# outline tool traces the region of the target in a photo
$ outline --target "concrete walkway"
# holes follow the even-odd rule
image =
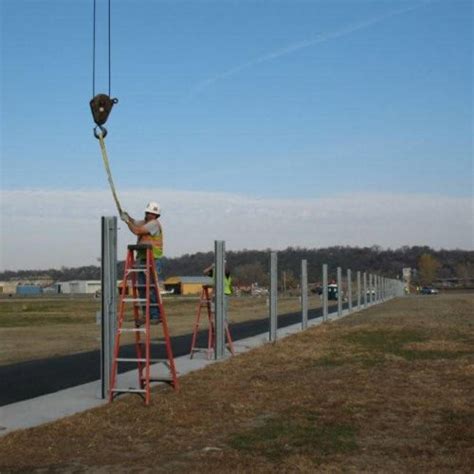
[[[100,398],[101,380],[92,382],[45,395],[0,407],[0,436],[16,430],[28,428],[51,422],[98,406],[104,405],[109,402]],[[186,355],[175,359],[178,377],[203,368],[208,365],[219,361],[205,359],[205,355],[197,352],[192,360]],[[269,342],[268,333],[264,333],[234,342],[234,347],[237,354],[245,352]],[[118,386],[127,387],[137,385],[137,369],[118,375]],[[301,323],[297,323],[277,330],[277,340],[301,331]],[[152,375],[168,375],[168,371],[161,362],[152,366]],[[344,310],[339,318],[335,312],[329,314],[328,320],[332,321],[348,315],[348,310]],[[322,317],[308,321],[308,328],[322,323]],[[354,310],[349,314],[353,314],[358,311]]]

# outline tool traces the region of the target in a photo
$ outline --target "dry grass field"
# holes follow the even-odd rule
[[[0,299],[0,365],[97,349],[100,347],[100,327],[96,323],[96,312],[100,310],[100,301],[91,297],[79,297],[55,297]],[[193,331],[198,298],[166,297],[164,303],[172,336],[189,333]],[[238,322],[265,317],[268,313],[265,298],[233,297],[230,304],[230,322]],[[282,314],[300,310],[300,302],[298,297],[284,297],[279,299],[279,313]],[[310,307],[314,308],[321,304],[318,296],[310,296]],[[131,342],[133,335],[127,335]],[[123,342],[127,342],[127,338],[123,337]]]
[[[181,472],[204,473],[215,472],[248,473],[324,472],[429,473],[474,472],[474,294],[422,296],[398,299],[332,323],[325,324],[206,368],[181,378],[181,392],[175,393],[168,386],[154,389],[152,406],[146,408],[139,397],[126,396],[109,405],[43,426],[10,434],[0,439],[0,472],[53,472],[70,473],[93,472]]]

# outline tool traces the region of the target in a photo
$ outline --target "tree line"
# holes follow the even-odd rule
[[[321,268],[324,263],[328,264],[329,278],[336,278],[336,268],[350,269],[354,272],[359,270],[382,275],[391,278],[401,278],[403,267],[409,267],[416,270],[420,283],[428,285],[429,281],[421,281],[437,278],[474,278],[474,252],[463,250],[435,250],[427,246],[406,246],[396,249],[384,249],[376,245],[369,247],[336,246],[316,249],[289,247],[278,252],[278,268],[280,278],[284,278],[289,287],[299,280],[301,260],[306,259],[308,263],[308,278],[310,282],[319,282],[321,278]],[[248,285],[256,282],[263,286],[268,285],[269,259],[270,250],[246,250],[228,251],[226,255],[226,265],[231,271],[235,284]],[[87,280],[100,280],[100,266],[83,266],[74,268],[61,267],[61,269],[8,271],[0,272],[0,280],[8,281],[47,278],[54,281]],[[163,257],[164,278],[171,276],[188,276],[201,275],[204,268],[214,260],[213,252],[199,252],[174,258]],[[122,278],[124,262],[119,262],[118,277]]]

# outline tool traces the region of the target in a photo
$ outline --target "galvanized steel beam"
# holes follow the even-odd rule
[[[302,320],[302,329],[306,329],[308,325],[308,288],[307,265],[307,260],[301,260],[301,298]]]
[[[117,321],[117,217],[102,217],[101,220],[101,358],[100,362],[101,384],[101,398],[104,399],[108,397],[110,386],[110,380],[112,371],[113,353]]]
[[[342,271],[341,267],[337,267],[337,312],[338,316],[342,316]]]
[[[225,296],[224,292],[225,242],[223,241],[215,241],[215,259],[214,276],[215,320],[215,360],[220,359],[224,357],[225,349],[225,333],[224,322],[225,304],[224,300]]]
[[[326,321],[328,318],[328,266],[327,264],[323,264],[322,269],[322,276],[323,284],[322,293],[323,299],[322,297],[323,311],[323,321]]]
[[[270,325],[269,340],[273,342],[276,341],[277,335],[277,297],[278,293],[277,270],[277,252],[271,252],[270,257],[270,312],[269,316],[270,320]]]

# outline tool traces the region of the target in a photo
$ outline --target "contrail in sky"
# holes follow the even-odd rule
[[[228,78],[242,71],[252,67],[281,57],[309,47],[345,36],[359,30],[365,29],[386,19],[406,13],[420,8],[430,3],[433,0],[426,0],[421,3],[410,7],[393,11],[340,29],[335,31],[318,35],[316,37],[298,42],[272,52],[232,68],[222,73],[216,75],[197,84],[191,91],[189,96],[194,96],[218,81]]]

